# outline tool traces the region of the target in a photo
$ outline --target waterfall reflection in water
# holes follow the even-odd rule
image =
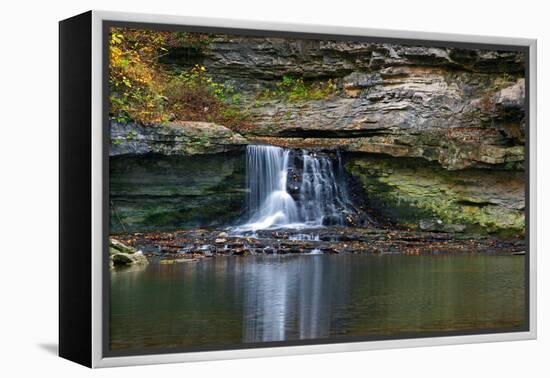
[[[205,259],[199,262],[164,265],[152,264],[141,268],[111,272],[110,311],[111,348],[120,350],[153,347],[187,347],[233,345],[252,342],[310,339],[349,336],[397,335],[409,332],[450,331],[492,329],[519,330],[525,323],[524,257],[480,255],[470,256],[387,256],[373,257],[357,255],[301,255],[297,256],[257,256]]]
[[[345,306],[348,296],[346,291],[349,266],[340,264],[333,266],[327,265],[327,260],[313,256],[309,258],[296,259],[290,263],[286,257],[273,257],[267,264],[252,264],[245,267],[244,273],[255,285],[248,285],[244,294],[244,307],[243,342],[281,341],[291,339],[304,339],[326,337],[330,334],[331,324],[338,317],[331,311]],[[338,285],[334,286],[334,280],[343,280]]]

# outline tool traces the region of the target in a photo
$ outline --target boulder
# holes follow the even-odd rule
[[[147,264],[148,262],[147,258],[143,254],[140,250],[138,252],[130,254],[124,253],[117,253],[112,255],[111,258],[115,266],[126,265],[143,264]]]
[[[120,241],[116,239],[112,238],[109,239],[109,244],[110,254],[122,253],[127,254],[132,254],[138,251],[134,248],[126,245]]]
[[[128,246],[116,239],[110,237],[109,241],[110,253],[110,267],[125,266],[135,265],[148,264],[148,260],[142,252],[135,249],[135,248]]]

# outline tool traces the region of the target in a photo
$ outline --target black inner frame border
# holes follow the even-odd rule
[[[297,32],[221,27],[199,26],[103,20],[102,25],[102,173],[103,184],[102,223],[103,238],[102,243],[102,337],[102,358],[115,357],[200,352],[263,348],[303,346],[374,341],[416,339],[425,338],[525,332],[530,331],[530,203],[529,197],[530,189],[530,75],[530,46],[483,43],[476,43],[421,39],[374,37],[353,35]],[[110,211],[109,188],[109,158],[110,136],[109,105],[109,82],[108,78],[109,66],[109,36],[111,27],[121,27],[164,31],[210,33],[264,38],[270,37],[358,42],[387,43],[412,46],[490,50],[520,52],[524,54],[525,100],[524,104],[525,130],[525,156],[524,160],[525,184],[525,233],[526,251],[524,264],[525,294],[524,323],[522,327],[496,329],[484,329],[453,331],[439,331],[417,332],[378,336],[349,336],[296,340],[186,347],[158,348],[139,348],[123,350],[110,350],[110,281],[109,258]],[[407,31],[401,31],[406,35]]]

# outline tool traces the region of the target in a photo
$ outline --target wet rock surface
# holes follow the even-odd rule
[[[435,231],[495,233],[520,236],[524,234],[525,220],[524,173],[519,171],[470,169],[458,171],[448,171],[435,164],[426,162],[420,159],[399,159],[371,156],[353,155],[347,160],[346,169],[353,177],[358,198],[364,198],[363,205],[367,208],[375,209],[380,217],[392,223],[422,230]]]
[[[404,230],[397,230],[331,227],[314,230],[265,230],[252,234],[235,236],[219,230],[203,230],[179,231],[167,233],[142,233],[126,234],[116,236],[126,243],[142,250],[148,259],[156,263],[171,263],[196,261],[196,259],[220,256],[239,256],[259,254],[277,254],[281,255],[292,254],[366,254],[370,255],[389,254],[417,255],[430,254],[476,254],[480,253],[493,254],[525,254],[525,240],[518,238],[495,238],[488,236],[476,236],[444,232],[423,232]]]
[[[231,223],[241,216],[244,210],[245,194],[245,163],[243,154],[235,153],[222,153],[197,156],[164,156],[160,155],[122,156],[110,157],[110,228],[113,233],[160,230],[171,230],[179,228],[204,227],[221,227]]]

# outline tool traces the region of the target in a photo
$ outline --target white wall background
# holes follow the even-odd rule
[[[307,356],[109,369],[91,371],[55,356],[57,337],[57,179],[57,156],[58,144],[57,121],[58,20],[92,9],[129,11],[349,26],[537,38],[539,42],[539,87],[538,96],[539,118],[539,214],[548,211],[543,189],[548,187],[548,167],[550,163],[549,134],[547,129],[550,77],[546,70],[550,59],[546,43],[550,43],[549,12],[543,0],[499,1],[464,0],[458,1],[433,0],[350,1],[344,0],[322,1],[275,0],[269,1],[219,0],[177,1],[154,0],[40,1],[15,0],[3,2],[1,6],[0,110],[0,178],[0,296],[0,375],[6,377],[31,376],[81,377],[88,376],[113,377],[125,374],[135,377],[336,377],[352,376],[423,377],[540,377],[550,372],[549,354],[550,348],[549,302],[547,298],[550,276],[546,264],[546,237],[541,215],[538,222],[539,244],[539,341],[531,341]]]

